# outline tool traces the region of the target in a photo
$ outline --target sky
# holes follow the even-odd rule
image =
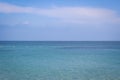
[[[0,41],[120,41],[120,4],[119,6],[120,0],[0,0]]]

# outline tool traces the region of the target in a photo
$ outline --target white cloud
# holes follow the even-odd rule
[[[29,25],[31,23],[29,21],[25,21],[21,24],[25,25]]]
[[[55,7],[47,9],[36,8],[30,7],[23,7],[10,4],[6,3],[0,3],[0,13],[25,13],[29,14],[42,15],[50,17],[59,19],[64,22],[68,23],[81,24],[93,24],[97,23],[100,24],[113,23],[117,24],[115,23],[120,23],[120,18],[116,11],[111,10],[102,8],[98,8],[86,7]]]

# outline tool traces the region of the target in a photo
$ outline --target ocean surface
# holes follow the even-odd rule
[[[79,41],[31,41],[27,42],[23,41],[0,41],[0,80],[120,80],[120,42],[104,41],[106,42],[94,41],[89,42]]]

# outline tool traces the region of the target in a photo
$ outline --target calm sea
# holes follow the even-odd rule
[[[91,41],[93,42],[73,41],[31,41],[27,42],[23,41],[19,42],[11,41],[1,41],[0,44],[0,80],[120,80],[120,42],[111,42],[113,41],[106,42],[108,41],[102,42],[97,42]]]

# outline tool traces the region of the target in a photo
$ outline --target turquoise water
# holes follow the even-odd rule
[[[120,80],[120,42],[74,42],[76,41],[70,42],[71,41],[67,42],[53,42],[46,42],[43,41],[39,42],[0,42],[0,80]]]

